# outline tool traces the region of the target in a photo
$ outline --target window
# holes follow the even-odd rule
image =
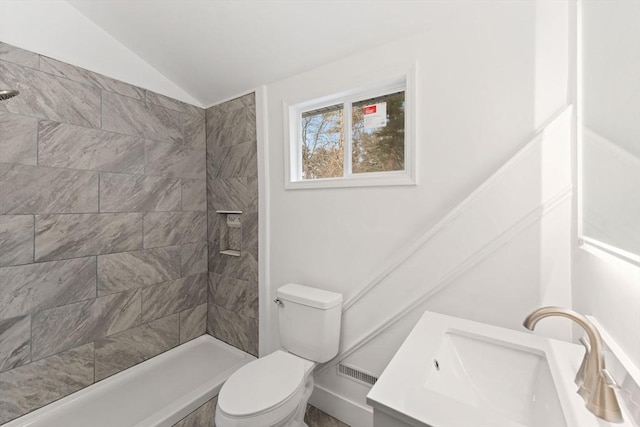
[[[302,179],[317,179],[342,177],[344,173],[344,110],[343,105],[335,105],[302,113],[300,128]]]
[[[404,139],[405,123],[405,93],[402,91],[395,93],[352,103],[352,146],[351,157],[352,173],[382,172],[389,171],[404,171],[404,149],[405,143]]]
[[[411,129],[413,108],[406,76],[392,82],[299,104],[289,107],[290,148],[288,161],[289,169],[285,188],[346,187],[384,185],[415,185],[415,169],[413,165],[413,141]]]

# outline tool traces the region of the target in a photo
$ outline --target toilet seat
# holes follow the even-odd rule
[[[306,380],[315,363],[286,352],[280,350],[251,362],[237,370],[224,384],[218,396],[218,407],[219,415],[230,421],[230,425],[240,426],[247,425],[270,425],[284,419],[295,411],[304,392]]]

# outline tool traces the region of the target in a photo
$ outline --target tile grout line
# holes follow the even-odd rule
[[[40,133],[40,124],[41,120],[37,119],[39,120],[36,120],[36,165],[34,166],[39,167],[40,165],[39,153]]]
[[[63,170],[92,173],[107,173],[131,176],[140,176],[161,178],[169,178],[178,179],[182,178],[190,180],[203,181],[207,179],[205,178],[179,175],[166,173],[162,174],[158,173],[148,173],[145,168],[145,173],[134,173],[121,171],[117,171],[98,169],[89,169],[73,168],[58,166],[51,166],[43,164],[32,165],[20,163],[4,162],[0,161],[0,164],[11,165],[15,165],[36,168]],[[200,149],[192,149],[195,151],[205,151]]]
[[[30,212],[12,213],[14,212],[6,213],[0,213],[0,216],[51,216],[74,215],[101,215],[105,216],[110,215],[123,215],[155,213],[160,214],[166,214],[170,213],[175,214],[179,213],[192,214],[204,214],[208,212],[201,210],[188,210],[184,211],[178,210],[169,210],[165,211],[109,211],[77,212],[54,212],[50,213],[44,212],[36,213]]]
[[[29,313],[30,329],[30,339],[29,346],[30,344],[29,359],[29,363],[25,364],[25,365],[29,364],[33,362],[33,313]]]
[[[80,128],[98,132],[102,132],[146,140],[153,142],[166,143],[170,143],[187,148],[200,151],[205,151],[208,142],[205,139],[205,147],[198,147],[200,146],[191,147],[184,143],[180,144],[174,140],[168,139],[160,139],[143,136],[135,134],[131,134],[120,132],[113,130],[73,123],[66,121],[56,120],[55,118],[45,117],[9,111],[0,111],[5,114],[34,119],[41,121],[49,121],[61,124]],[[229,147],[246,143],[251,143],[256,142],[254,137],[252,140],[247,140],[240,143],[219,146],[215,148]],[[108,90],[104,92],[111,93]]]
[[[45,308],[40,310],[32,311],[26,314],[10,317],[7,319],[23,316],[31,316],[47,311],[55,310],[61,308],[67,307],[81,303],[85,303],[102,298],[115,296],[119,294],[141,292],[143,289],[150,288],[189,278],[189,277],[206,274],[203,272],[201,273],[195,273],[191,275],[174,279],[171,279],[151,284],[147,284],[136,288],[128,289],[96,296],[74,301],[59,305]],[[142,311],[142,296],[141,294],[141,313]],[[174,312],[164,317],[166,317],[175,314]],[[113,335],[116,333],[109,335],[105,335],[105,337]],[[156,318],[149,321],[157,320]],[[142,323],[140,324],[145,324],[150,322]],[[119,331],[118,333],[123,331]]]
[[[97,173],[98,177],[98,191],[97,198],[98,208],[98,212],[96,213],[100,214],[104,212],[101,211],[101,187],[101,173]]]
[[[189,242],[181,244],[174,244],[170,245],[153,247],[145,249],[141,249],[125,250],[118,252],[95,253],[79,256],[68,258],[64,258],[56,259],[45,261],[34,261],[26,263],[9,265],[1,266],[0,269],[7,268],[18,267],[22,267],[35,264],[39,265],[50,262],[57,262],[75,260],[88,258],[96,256],[105,256],[123,254],[129,254],[137,252],[147,252],[154,251],[158,249],[162,249],[177,248],[183,245],[186,245],[202,243],[207,243],[204,241],[199,241],[197,242]],[[22,216],[34,216],[32,215],[19,215]]]
[[[143,247],[139,249],[125,250],[117,252],[92,253],[83,255],[66,258],[60,258],[40,260],[22,264],[17,264],[0,267],[0,270],[7,268],[19,267],[23,267],[31,265],[38,265],[51,262],[56,262],[65,261],[88,258],[95,256],[103,256],[137,252],[146,251],[151,251],[157,249],[162,249],[191,244],[205,243],[205,241],[189,241],[169,245],[161,246],[156,246],[145,248]]]
[[[33,229],[32,227],[33,233],[32,232],[33,239],[32,258],[32,262],[26,264],[22,264],[22,265],[26,265],[36,263],[36,234],[35,219],[35,215],[31,215],[32,217],[32,221]]]
[[[181,313],[180,312],[179,310],[178,312],[170,314],[172,315],[177,313]],[[67,351],[65,350],[61,350],[61,352],[63,351]],[[89,300],[84,300],[87,301]],[[183,309],[182,311],[184,311]],[[130,327],[129,329],[131,329]]]
[[[32,115],[8,111],[0,111],[6,114],[35,119],[42,121],[49,121],[61,124],[99,132],[103,132],[117,135],[137,138],[150,141],[150,142],[169,143],[180,146],[184,146],[184,148],[189,148],[196,150],[204,151],[206,148],[198,147],[190,147],[185,144],[181,144],[171,139],[159,139],[136,134],[131,134],[120,132],[114,130],[74,123],[68,121],[56,120],[55,118]],[[111,92],[107,91],[105,92],[109,93]]]
[[[61,61],[54,58],[38,54],[38,67],[34,68],[23,64],[0,58],[0,61],[15,66],[21,67],[59,79],[79,84],[88,87],[94,88],[105,91],[140,102],[146,102],[146,93],[147,91],[179,102],[196,109],[206,111],[206,109],[168,96],[157,93],[153,91],[112,77]],[[82,72],[108,79],[114,82],[125,85],[131,88],[137,93],[139,89],[145,93],[144,99],[129,95],[104,87],[104,85],[85,80],[85,81],[76,80],[66,75],[61,75],[41,69],[41,62],[43,58],[52,60],[74,68]],[[164,108],[171,111],[188,114],[189,116],[202,117],[191,112],[189,108],[178,110],[156,102],[149,103]],[[18,48],[22,50],[29,51],[24,49]]]
[[[144,323],[142,320],[142,294],[140,300],[141,302],[141,319],[140,324],[135,324],[128,328],[111,334],[96,337],[95,340],[105,339],[116,335],[148,324],[162,319],[166,319],[173,316],[178,315],[179,320],[179,314],[185,311],[190,310],[201,304],[194,305],[172,313],[153,318]],[[50,357],[55,356],[61,353],[72,350],[79,347],[93,343],[95,344],[95,341],[88,341],[81,344],[75,345],[72,347],[60,350],[54,353],[41,357],[35,361],[31,360],[28,364],[49,358]],[[97,298],[92,298],[76,302],[78,303],[86,303]],[[120,292],[118,293],[133,292],[138,292],[142,289],[137,289],[135,290],[131,290]],[[59,307],[66,307],[77,303],[71,303]],[[40,310],[42,311],[35,313],[40,313],[47,310]],[[115,294],[109,294],[108,296],[117,295]],[[59,308],[55,307],[48,310]]]
[[[181,178],[179,178],[180,184],[180,209],[181,211],[185,211],[184,209],[183,190],[183,179]]]
[[[100,130],[104,130],[104,91],[105,90],[101,89],[100,94]]]
[[[94,341],[93,344],[93,379],[92,384],[95,384],[96,382],[96,342],[98,341]]]
[[[36,360],[32,360],[25,364],[2,372],[2,373],[9,372],[15,369],[30,365],[36,362],[42,361],[47,359],[78,348],[86,345],[93,344],[94,352],[94,362],[95,360],[95,343],[99,340],[106,339],[122,333],[131,331],[132,330],[149,324],[150,323],[160,320],[168,319],[170,317],[178,315],[183,312],[191,309],[197,306],[187,308],[181,311],[174,312],[151,320],[145,323],[141,323],[109,335],[99,336],[93,341],[89,341],[79,344],[73,346],[39,358]],[[78,302],[86,302],[91,300],[84,300]],[[31,325],[33,330],[33,321]],[[31,353],[29,358],[31,359]]]
[[[40,120],[36,120],[36,125],[36,168],[40,167],[39,151],[40,135],[39,128],[40,130]],[[36,216],[37,215],[33,214],[33,263],[37,262],[36,261]],[[40,55],[38,55],[38,66],[40,62]]]
[[[79,70],[104,77],[120,83],[135,88],[136,86],[108,76],[80,67],[43,55],[38,55],[38,67],[36,68],[32,67],[5,59],[0,59],[0,61],[41,73],[59,79],[79,84],[84,86],[108,91],[124,97],[135,99],[134,97],[111,90],[106,89],[101,85],[89,82],[75,80],[65,75],[55,74],[52,72],[41,69],[41,63],[43,59],[51,59],[57,62],[59,62]]]
[[[42,57],[49,58],[42,55],[38,55],[38,67],[36,68],[32,67],[22,64],[10,61],[6,59],[0,58],[0,66],[2,63],[9,64],[11,66],[18,67],[32,71],[32,72],[41,73],[54,78],[57,79],[70,82],[77,84],[86,88],[95,89],[102,89],[91,83],[86,83],[77,81],[65,76],[61,76],[45,71],[40,68],[40,61]],[[66,64],[79,69],[88,71],[88,70],[69,64]]]
[[[99,279],[98,260],[98,255],[96,255],[94,256],[95,260],[95,278],[96,282],[95,289],[96,292],[95,293],[96,297],[94,298],[98,298],[99,297],[98,293],[99,287]]]
[[[142,213],[141,230],[142,236],[142,240],[141,244],[142,248],[140,249],[145,250],[150,249],[152,248],[147,248],[145,244],[145,221],[147,213]]]
[[[141,326],[145,323],[142,322],[143,316],[143,310],[144,306],[143,301],[143,297],[142,288],[140,288],[136,291],[140,292],[140,325],[137,326]]]
[[[179,261],[180,265],[179,266],[180,276],[182,279],[184,273],[183,270],[183,262],[182,258],[183,246],[188,244],[181,244],[179,245],[178,245],[180,249],[179,250]]]

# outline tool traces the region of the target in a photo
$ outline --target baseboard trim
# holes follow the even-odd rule
[[[342,396],[336,394],[319,385],[315,385],[314,390],[310,398],[309,403],[317,408],[352,427],[373,427],[373,412],[372,408],[360,404],[352,401]]]

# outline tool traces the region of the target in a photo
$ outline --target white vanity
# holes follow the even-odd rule
[[[585,351],[582,346],[540,336],[525,331],[521,332],[426,311],[367,396],[367,403],[374,408],[374,427],[428,426],[433,427],[574,427],[637,426],[621,401],[624,423],[612,424],[597,418],[586,409],[583,399],[576,393],[577,387],[574,380]]]

